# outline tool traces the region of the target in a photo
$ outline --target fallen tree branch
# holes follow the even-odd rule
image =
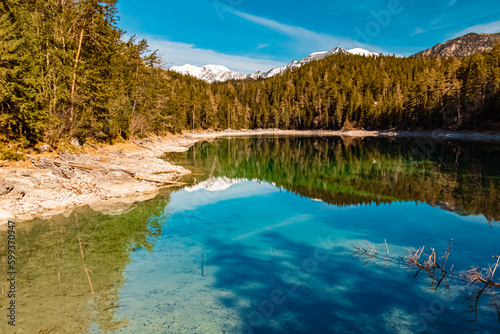
[[[89,170],[94,170],[98,169],[97,167],[86,165],[79,164],[70,162],[71,163],[68,163],[69,166],[82,169]],[[55,161],[54,163],[56,163]]]
[[[175,170],[168,170],[166,171],[161,171],[150,173],[153,175],[166,174],[171,173],[175,173],[179,171]]]
[[[171,181],[156,179],[143,176],[134,175],[134,178],[145,181],[158,183],[163,184],[170,184],[181,185],[185,185],[188,183],[186,183]]]
[[[142,148],[149,150],[151,150],[151,149],[141,144],[134,142],[134,144]]]

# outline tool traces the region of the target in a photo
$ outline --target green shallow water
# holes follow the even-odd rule
[[[408,267],[401,259],[410,249],[435,248],[439,258],[453,238],[453,247],[447,262],[457,274],[477,265],[486,268],[500,248],[499,209],[500,171],[500,149],[497,145],[448,142],[436,143],[432,150],[423,150],[416,140],[344,140],[337,138],[237,138],[197,144],[185,153],[167,155],[167,159],[182,163],[195,172],[188,181],[196,181],[197,185],[163,193],[151,201],[136,204],[121,215],[106,215],[85,207],[75,210],[71,215],[17,224],[18,262],[17,333],[421,333],[498,333],[500,328],[496,309],[490,305],[499,294],[495,289],[485,291],[478,300],[477,312],[469,312],[480,285],[468,285],[457,276],[449,275],[439,283],[425,272]],[[364,244],[368,240],[380,252],[377,257],[355,254],[352,244]],[[390,258],[386,260],[384,239],[389,244]],[[6,231],[0,231],[0,237],[6,241]],[[92,296],[87,271],[94,291]]]

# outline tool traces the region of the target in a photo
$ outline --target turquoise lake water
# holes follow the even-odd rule
[[[185,153],[167,155],[167,159],[182,163],[193,170],[188,187],[163,193],[151,201],[136,204],[123,214],[110,216],[86,208],[46,221],[37,220],[20,225],[22,266],[19,299],[25,304],[19,310],[21,332],[36,333],[55,328],[54,332],[117,333],[500,333],[500,321],[494,303],[500,296],[496,287],[488,287],[475,299],[485,284],[469,284],[460,275],[475,266],[485,267],[494,264],[500,249],[499,200],[500,180],[499,147],[493,144],[437,143],[432,152],[419,152],[416,141],[361,140],[349,141],[336,138],[245,138],[241,139],[219,139],[212,143],[199,143]],[[452,247],[444,268],[447,272],[419,270],[407,264],[408,253],[425,246],[423,253],[428,256],[434,247],[440,264],[452,238]],[[89,270],[95,296],[91,295],[84,267]],[[368,251],[360,255],[353,246],[358,244]],[[82,262],[79,239],[86,255]],[[375,255],[366,241],[377,250]]]

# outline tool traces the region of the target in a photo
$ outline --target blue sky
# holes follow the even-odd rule
[[[152,0],[145,2],[130,0],[119,0],[118,5],[120,20],[118,24],[130,36],[134,34],[141,38],[146,38],[153,49],[158,49],[169,65],[183,65],[187,63],[194,65],[220,64],[239,72],[249,73],[283,65],[317,51],[325,51],[340,46],[346,49],[360,47],[372,51],[400,55],[409,55],[468,32],[500,33],[500,3],[496,0],[329,0],[286,0]]]

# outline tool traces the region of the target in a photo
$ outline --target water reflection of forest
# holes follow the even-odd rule
[[[355,204],[388,203],[395,201],[415,201],[422,202],[464,215],[483,215],[490,221],[500,220],[500,146],[481,142],[469,143],[450,141],[433,143],[431,151],[423,151],[419,139],[382,139],[370,138],[364,139],[342,138],[299,138],[295,137],[279,138],[253,138],[219,139],[211,143],[198,143],[187,152],[178,154],[169,154],[167,158],[185,164],[203,172],[207,176],[222,176],[264,180],[303,196],[320,199],[328,203],[342,206]]]
[[[125,266],[130,262],[130,252],[139,249],[153,250],[153,237],[161,235],[161,226],[165,208],[170,197],[166,194],[149,201],[135,204],[125,213],[118,215],[106,215],[86,207],[78,208],[68,216],[60,215],[52,218],[48,221],[36,220],[16,224],[17,291],[16,298],[17,312],[16,333],[88,333],[93,323],[104,332],[111,332],[126,325],[128,319],[118,320],[113,316],[119,305],[119,290],[123,287]],[[0,247],[0,259],[2,264],[6,263],[6,243],[1,242]],[[0,304],[7,305],[7,293],[2,293]],[[8,322],[2,321],[0,332],[7,333],[10,328],[3,328]],[[8,282],[4,279],[0,284],[2,291],[6,291]],[[7,231],[0,231],[0,240],[7,240]]]

